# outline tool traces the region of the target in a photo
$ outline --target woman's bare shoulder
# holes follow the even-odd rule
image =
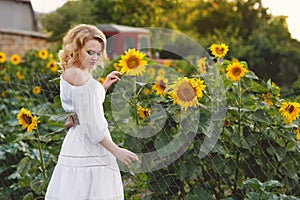
[[[73,67],[66,69],[63,73],[63,79],[72,85],[76,86],[80,86],[85,84],[87,82],[88,78],[85,74],[81,69],[74,67]]]

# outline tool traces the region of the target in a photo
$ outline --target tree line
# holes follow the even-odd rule
[[[65,5],[53,12],[48,14],[44,14],[41,18],[42,27],[50,36],[49,40],[54,41],[60,41],[67,30],[73,25],[79,23],[88,23],[92,24],[109,23],[119,24],[138,27],[159,27],[171,29],[181,32],[191,37],[201,44],[203,47],[208,48],[210,44],[220,42],[225,43],[231,47],[227,58],[239,58],[248,62],[250,68],[262,79],[271,79],[283,89],[281,90],[290,93],[297,92],[300,88],[297,82],[299,72],[300,54],[299,42],[291,37],[286,21],[287,16],[273,16],[262,4],[261,0],[194,0],[192,1],[180,0],[92,0],[80,0],[76,1],[68,1]]]

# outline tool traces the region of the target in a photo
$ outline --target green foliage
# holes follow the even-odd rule
[[[286,124],[283,117],[279,111],[282,102],[297,101],[299,96],[282,97],[280,88],[271,79],[265,80],[260,79],[249,67],[247,62],[241,61],[244,67],[250,70],[239,81],[232,81],[226,75],[226,69],[233,61],[225,59],[213,59],[217,63],[211,70],[211,74],[217,74],[221,79],[210,80],[207,74],[198,75],[197,70],[193,65],[181,60],[173,62],[170,67],[162,66],[156,66],[153,61],[147,68],[147,76],[122,76],[120,81],[109,90],[105,102],[105,113],[113,137],[116,143],[131,150],[144,153],[162,149],[158,156],[169,155],[166,146],[172,148],[176,152],[180,151],[178,146],[167,146],[172,140],[187,141],[185,137],[179,136],[180,130],[188,136],[194,134],[192,142],[184,149],[179,157],[168,165],[153,171],[142,173],[128,172],[122,173],[125,187],[125,199],[266,199],[300,199],[299,187],[300,145],[296,138],[295,129],[300,126],[299,117],[290,124]],[[47,65],[53,59],[50,55],[45,59],[40,58],[37,51],[29,51],[21,60],[20,64],[14,65],[8,61],[0,63],[1,87],[0,109],[2,113],[0,117],[0,173],[3,178],[0,182],[0,199],[12,198],[37,199],[42,198],[55,165],[65,131],[62,126],[66,117],[60,105],[58,72],[51,71]],[[159,95],[151,90],[155,77],[161,72],[172,83],[182,76],[206,78],[206,84],[213,84],[203,91],[204,95],[199,101],[199,107],[187,111],[199,111],[201,115],[198,120],[192,112],[186,113],[168,97]],[[212,150],[205,157],[199,158],[201,146],[208,133],[212,113],[216,109],[213,94],[220,81],[224,87],[226,98],[226,106],[227,110],[225,122],[218,139]],[[18,124],[16,117],[21,107],[29,109],[39,119],[38,130],[31,132],[25,132]],[[100,69],[94,73],[96,77],[105,77],[115,66],[111,64],[104,69]],[[151,115],[142,118],[138,114],[138,105],[151,108]],[[34,86],[41,86],[41,93],[36,94],[31,91]],[[157,164],[156,159],[142,160],[146,163]],[[184,127],[189,127],[192,131],[186,133]],[[137,137],[139,134],[148,134],[147,137]],[[43,163],[47,170],[42,170]],[[151,167],[142,165],[143,169]]]
[[[59,98],[56,98],[59,93],[58,85],[56,80],[58,66],[53,63],[55,59],[52,53],[43,49],[45,57],[41,58],[39,52],[40,51],[32,50],[26,53],[19,63],[15,65],[8,61],[0,63],[1,67],[0,76],[1,74],[1,101],[1,114],[0,118],[1,122],[0,129],[1,139],[0,137],[1,158],[0,171],[2,179],[0,182],[0,199],[35,199],[43,197],[48,183],[48,179],[55,163],[56,163],[60,145],[65,132],[62,126],[63,117],[59,118],[59,114],[62,110],[60,105]],[[16,118],[19,111],[22,107],[30,110],[32,114],[38,117],[38,129],[31,132],[27,132],[21,129]],[[40,90],[33,91],[34,87],[40,87]],[[41,169],[44,165],[46,169]]]

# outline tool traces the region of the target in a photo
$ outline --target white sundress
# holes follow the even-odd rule
[[[105,91],[102,85],[92,77],[82,86],[74,86],[65,81],[61,75],[60,86],[60,95],[62,106],[66,112],[77,113],[80,124],[70,128],[63,142],[58,160],[49,183],[45,197],[46,200],[124,200],[122,181],[120,171],[115,157],[101,145],[99,143],[106,134],[111,138],[104,115],[102,103],[105,97]]]

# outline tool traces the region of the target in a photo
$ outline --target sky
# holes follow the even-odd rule
[[[296,4],[297,0],[262,0],[262,2],[263,6],[269,8],[270,12],[275,16],[279,15],[283,15],[288,16],[287,21],[288,27],[292,37],[300,41],[300,12],[297,5]],[[54,11],[58,8],[62,6],[68,0],[31,0],[32,5],[34,10],[37,12],[48,13]]]

